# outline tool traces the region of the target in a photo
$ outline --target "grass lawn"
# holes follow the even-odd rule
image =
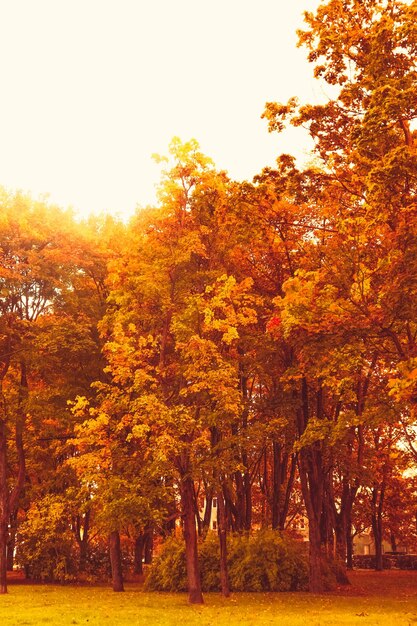
[[[138,584],[127,584],[125,593],[114,593],[110,588],[102,586],[62,586],[50,585],[10,584],[8,594],[0,597],[0,626],[49,624],[59,626],[75,624],[97,626],[126,626],[143,625],[186,626],[190,625],[209,626],[243,626],[276,624],[280,626],[326,626],[349,625],[417,626],[417,572],[385,572],[379,573],[360,571],[351,575],[352,585],[334,592],[320,595],[313,595],[305,593],[237,593],[227,600],[216,594],[205,594],[205,604],[201,606],[188,606],[186,594],[144,593]]]

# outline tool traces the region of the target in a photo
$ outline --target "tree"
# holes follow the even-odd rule
[[[416,116],[414,55],[416,38],[415,3],[409,5],[399,2],[370,0],[366,2],[332,0],[320,6],[315,15],[308,12],[305,16],[308,28],[300,33],[300,43],[310,48],[309,60],[315,64],[315,74],[334,87],[334,96],[327,104],[298,107],[294,98],[285,105],[267,103],[265,115],[269,120],[271,130],[282,130],[287,118],[295,125],[307,124],[315,143],[315,152],[322,163],[322,173],[307,176],[307,181],[320,180],[323,192],[319,197],[310,184],[312,198],[321,214],[322,224],[312,223],[309,237],[315,251],[310,257],[312,262],[284,285],[283,324],[288,337],[300,347],[300,336],[305,343],[299,356],[305,363],[306,346],[315,349],[321,364],[310,383],[305,379],[306,368],[302,366],[301,399],[302,432],[308,423],[309,438],[302,434],[305,445],[300,449],[301,468],[304,462],[306,476],[310,477],[309,467],[322,467],[325,420],[313,435],[318,416],[311,420],[311,391],[316,395],[316,407],[324,407],[323,380],[329,350],[332,359],[343,352],[343,344],[353,347],[349,387],[354,391],[355,367],[364,373],[365,390],[368,386],[366,373],[379,364],[379,371],[408,359],[413,350],[415,329],[414,292],[411,267],[405,260],[415,258],[409,236],[415,225],[415,146],[410,124]],[[357,433],[363,418],[363,400],[356,394]],[[334,407],[338,414],[337,424],[346,413],[347,403],[342,411],[333,385]],[[311,585],[320,587],[318,572],[311,571]],[[312,502],[310,515],[323,510],[319,502]],[[315,483],[309,479],[304,484],[308,510],[309,486]],[[322,493],[321,478],[316,489]]]
[[[166,501],[170,494],[161,477],[163,467],[153,462],[152,454],[147,451],[149,443],[145,432],[132,436],[132,423],[129,415],[130,407],[129,400],[124,391],[109,383],[98,383],[94,384],[99,390],[93,405],[84,397],[79,397],[73,407],[73,412],[79,421],[83,419],[75,428],[76,435],[72,441],[78,451],[67,461],[75,470],[81,486],[90,496],[90,510],[92,514],[92,525],[100,534],[108,537],[113,584],[113,591],[124,591],[122,565],[120,535],[132,535],[136,538],[137,529],[145,529],[160,523],[166,511]]]
[[[197,603],[203,602],[198,568],[194,485],[195,463],[205,444],[205,436],[200,406],[187,399],[193,384],[188,364],[183,366],[191,349],[197,357],[201,352],[198,337],[179,338],[184,328],[199,321],[198,311],[187,305],[193,294],[192,283],[206,254],[191,211],[192,191],[209,173],[210,163],[198,150],[196,142],[183,144],[175,138],[170,148],[174,163],[160,190],[161,209],[146,211],[138,215],[133,225],[131,246],[126,255],[111,268],[110,282],[111,286],[110,307],[101,328],[107,340],[105,349],[113,384],[121,389],[131,399],[129,408],[131,435],[137,437],[147,434],[157,462],[167,460],[175,473],[181,499],[183,527],[187,550],[187,566],[190,602]],[[203,358],[210,362],[210,353]]]
[[[72,263],[63,246],[61,238],[67,238],[72,226],[70,215],[19,195],[9,196],[2,192],[2,204],[0,258],[0,286],[1,368],[0,372],[1,392],[0,439],[0,593],[8,591],[6,582],[8,526],[10,516],[15,510],[25,477],[25,457],[23,445],[23,437],[28,408],[30,371],[28,365],[33,356],[33,345],[38,321],[49,312],[65,287]],[[7,441],[14,429],[17,454],[17,466],[9,477]],[[13,481],[11,490],[9,486],[9,478]]]
[[[1,502],[3,534],[0,540],[1,553],[4,555],[9,518],[22,519],[17,513],[20,504],[28,511],[34,498],[40,501],[52,493],[64,499],[64,491],[71,483],[70,472],[60,469],[64,458],[70,453],[66,441],[72,429],[73,419],[67,405],[68,399],[80,393],[88,393],[91,382],[100,376],[103,365],[100,352],[97,323],[104,310],[104,280],[106,265],[104,246],[96,244],[110,237],[105,233],[112,230],[112,224],[78,224],[71,213],[18,194],[12,196],[2,193],[0,261],[0,318],[2,353],[2,412],[1,425],[2,472]],[[0,559],[2,588],[6,592],[4,559]],[[5,441],[11,439],[14,429],[17,451]],[[19,500],[25,486],[24,502]],[[8,553],[10,566],[12,553]],[[12,535],[16,532],[15,523]]]

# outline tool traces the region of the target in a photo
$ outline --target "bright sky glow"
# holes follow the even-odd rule
[[[166,153],[171,138],[176,135],[185,141],[195,136],[204,152],[235,179],[250,179],[266,165],[272,165],[279,153],[306,154],[310,146],[302,130],[293,130],[282,136],[268,134],[266,121],[260,119],[266,101],[285,101],[294,94],[307,103],[323,96],[306,59],[306,50],[296,48],[296,29],[303,27],[302,11],[316,9],[320,0],[126,0],[0,0],[0,62],[2,97],[0,101],[0,184],[38,194],[48,193],[51,200],[62,206],[72,206],[83,214],[101,211],[128,214],[138,205],[153,203],[160,170],[151,158],[152,153]]]

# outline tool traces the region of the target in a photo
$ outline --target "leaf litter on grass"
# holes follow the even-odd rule
[[[274,624],[281,626],[300,626],[320,624],[320,626],[393,626],[413,625],[417,623],[417,572],[390,572],[379,576],[372,572],[355,572],[351,575],[352,585],[348,588],[320,595],[304,593],[235,593],[227,600],[217,593],[205,594],[205,604],[201,606],[189,606],[186,594],[144,593],[138,584],[127,584],[125,594],[114,594],[109,587],[86,587],[47,585],[10,585],[9,594],[0,598],[0,626],[39,626],[50,622],[57,626],[67,626],[74,624],[93,626],[178,626],[264,626]]]

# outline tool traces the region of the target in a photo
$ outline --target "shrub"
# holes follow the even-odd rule
[[[160,591],[187,591],[187,583],[185,553],[185,549],[184,542],[176,537],[171,536],[164,544],[160,555],[154,559],[145,582],[145,588],[149,590]]]
[[[308,572],[307,557],[303,545],[278,532],[269,530],[257,532],[250,536],[235,536],[230,543],[229,572],[231,588],[237,591],[294,591],[307,588]]]
[[[218,535],[214,532],[209,532],[204,542],[203,540],[199,546],[199,558],[201,573],[202,585],[203,591],[219,591],[221,586],[220,579],[220,553]]]
[[[75,579],[75,572],[76,550],[74,538],[69,528],[66,517],[67,506],[64,500],[57,496],[47,495],[29,509],[26,519],[19,530],[19,544],[17,556],[17,562],[24,566],[29,576],[36,580],[68,581]]]
[[[411,554],[383,554],[383,569],[392,569],[413,570],[417,570],[417,555]],[[375,569],[376,563],[376,557],[373,555],[354,555],[353,562],[354,567],[360,569]]]
[[[276,531],[258,531],[249,536],[243,535],[229,536],[228,547],[228,561],[231,589],[235,591],[293,591],[306,589],[308,581],[307,555],[303,545]],[[183,540],[171,537],[164,545],[158,558],[154,561],[145,584],[147,590],[170,591],[185,591],[187,587],[185,556],[185,548]],[[220,563],[218,539],[216,533],[209,533],[205,541],[200,544],[199,552],[203,591],[213,591],[220,590]]]
[[[93,583],[94,582],[98,582],[109,581],[111,578],[111,568],[108,545],[107,539],[95,539],[89,542],[85,564],[85,568],[82,572],[78,572],[78,577],[84,581]],[[125,571],[126,569],[124,558],[125,554],[122,547],[122,566]]]

